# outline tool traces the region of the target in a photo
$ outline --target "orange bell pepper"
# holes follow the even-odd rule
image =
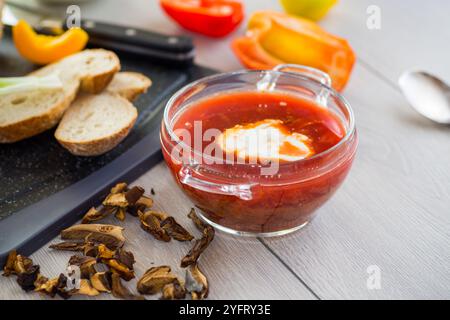
[[[251,69],[270,69],[281,63],[292,63],[314,67],[328,73],[333,81],[333,87],[339,91],[344,88],[350,76],[356,58],[352,49],[346,40],[330,34],[313,22],[308,20],[286,14],[269,11],[263,11],[254,13],[249,21],[248,30],[245,36],[234,40],[231,47],[244,66]]]
[[[56,36],[41,35],[36,33],[29,24],[22,20],[20,20],[13,28],[13,38],[16,48],[22,56],[28,60],[37,64],[49,64],[67,56],[82,50],[86,45],[88,41],[88,34],[83,30],[79,28],[72,28],[60,35]]]

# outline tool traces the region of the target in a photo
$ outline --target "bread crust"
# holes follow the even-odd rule
[[[38,116],[33,116],[14,123],[3,126],[0,126],[0,143],[13,143],[33,136],[52,128],[58,124],[67,109],[75,99],[79,89],[88,92],[97,93],[103,90],[109,83],[113,77],[120,69],[120,61],[115,53],[101,49],[95,49],[91,50],[85,50],[89,52],[96,51],[104,51],[112,58],[114,65],[111,69],[106,72],[92,76],[81,76],[79,80],[79,84],[73,92],[66,93],[54,106]],[[32,75],[40,70],[38,70],[29,74]],[[51,64],[43,68],[52,66]]]
[[[147,92],[148,88],[152,86],[152,81],[146,76],[140,73],[127,71],[116,73],[116,76],[122,75],[123,76],[133,78],[133,77],[141,79],[140,80],[142,86],[130,88],[122,88],[115,86],[111,87],[114,83],[114,77],[110,84],[111,85],[105,89],[109,92],[112,92],[118,94],[123,97],[129,101],[133,101],[140,95]]]
[[[41,133],[57,125],[61,119],[64,113],[75,98],[76,94],[76,91],[68,96],[65,96],[56,103],[54,107],[50,109],[46,112],[38,116],[33,116],[14,123],[3,126],[0,126],[0,143],[13,143],[33,136]]]
[[[97,156],[105,153],[109,151],[119,144],[123,139],[128,136],[136,121],[137,117],[137,110],[134,106],[134,116],[132,120],[128,125],[112,135],[88,141],[82,142],[77,142],[65,140],[58,135],[58,129],[55,133],[55,137],[59,143],[71,153],[78,156]]]

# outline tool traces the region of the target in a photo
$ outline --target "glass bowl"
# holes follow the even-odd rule
[[[201,79],[182,88],[167,103],[160,133],[163,156],[177,183],[199,209],[199,217],[217,229],[233,234],[245,236],[278,236],[298,230],[310,222],[317,209],[329,199],[343,182],[351,167],[356,152],[357,138],[353,113],[349,104],[341,95],[331,88],[331,81],[328,75],[316,69],[297,65],[280,65],[274,69],[261,71],[249,70],[218,74]],[[263,174],[262,165],[245,163],[212,163],[206,154],[185,144],[175,132],[174,125],[179,115],[203,99],[219,94],[241,92],[263,92],[265,91],[278,92],[311,101],[328,109],[335,114],[345,129],[345,136],[333,147],[302,160],[280,163],[276,174]]]

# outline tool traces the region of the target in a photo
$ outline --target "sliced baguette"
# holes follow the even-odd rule
[[[97,95],[91,95],[84,94],[78,97],[70,107],[64,116],[55,133],[55,136],[59,143],[74,155],[85,156],[93,156],[102,154],[112,149],[118,144],[128,135],[136,120],[137,116],[137,109],[127,100],[133,100],[140,94],[146,92],[151,83],[150,79],[141,74],[133,72],[119,72],[115,76],[104,92]]]
[[[105,92],[97,95],[89,94],[84,94],[80,95],[66,112],[55,133],[55,137],[61,145],[74,155],[83,156],[93,156],[102,154],[112,149],[128,135],[134,124],[137,118],[137,110],[129,101],[115,93]]]
[[[43,90],[3,95],[0,100],[0,143],[12,143],[35,135],[54,127],[60,120],[66,110],[74,100],[80,87],[83,92],[99,92],[107,86],[116,72],[120,70],[120,62],[118,58],[113,52],[100,49],[85,50],[35,71],[30,75],[39,76],[45,76],[57,72],[63,84],[63,90]]]
[[[145,93],[152,83],[149,78],[139,73],[133,72],[118,72],[113,78],[106,90],[110,92],[116,93],[130,101],[134,101],[138,95]]]

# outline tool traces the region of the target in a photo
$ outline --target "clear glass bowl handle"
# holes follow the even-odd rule
[[[274,71],[285,72],[290,72],[288,71],[284,71],[282,70],[289,69],[293,69],[297,70],[302,74],[315,80],[329,87],[331,87],[332,83],[330,76],[326,73],[318,69],[302,65],[292,64],[280,64],[273,68]]]
[[[302,65],[292,64],[280,64],[273,68],[272,71],[282,72],[286,72],[294,74],[300,74],[314,80],[319,82],[328,88],[332,87],[332,80],[328,74],[318,69]],[[278,79],[278,75],[276,73],[275,75],[269,71],[265,75],[257,84],[257,89],[260,91],[270,91],[274,89],[276,85]],[[322,106],[327,107],[327,103],[329,95],[329,91],[325,88],[319,92],[316,98],[316,102]],[[297,71],[283,71],[286,69],[293,69]]]
[[[253,185],[251,184],[242,184],[238,185],[226,184],[220,184],[203,180],[192,176],[197,169],[198,165],[184,165],[178,173],[181,184],[182,183],[197,189],[207,192],[226,195],[230,195],[235,196],[243,200],[250,200],[253,198],[251,189]]]

